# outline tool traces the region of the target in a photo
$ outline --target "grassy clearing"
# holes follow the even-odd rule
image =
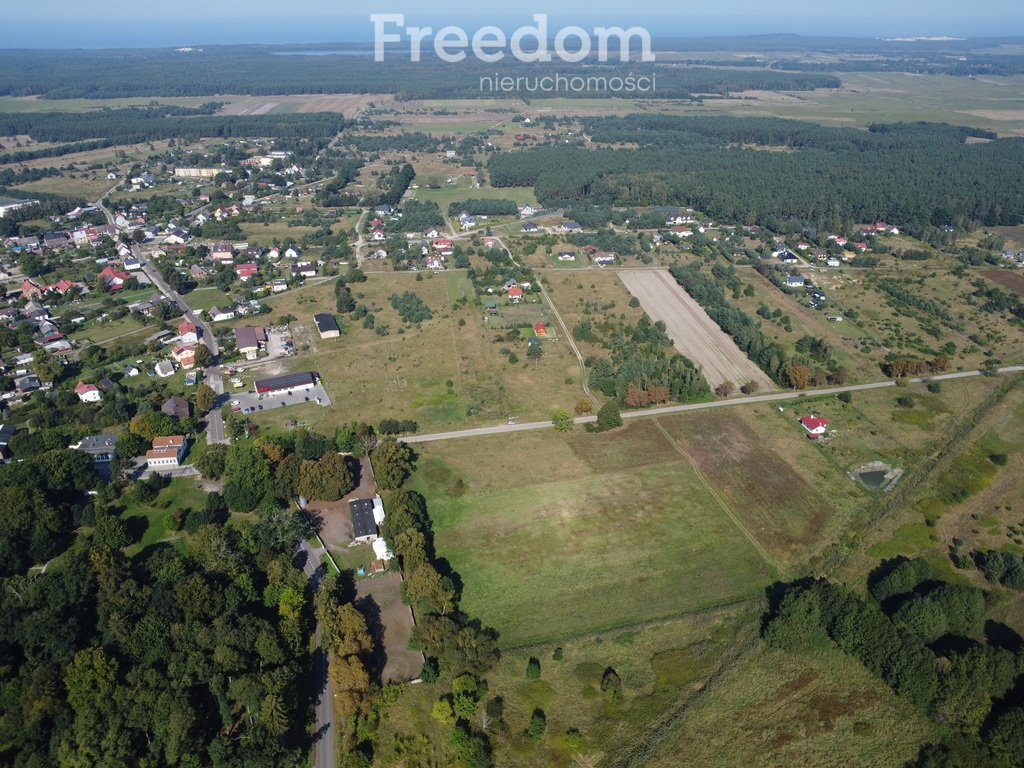
[[[177,533],[173,515],[178,508],[193,509],[202,507],[205,501],[205,493],[198,487],[195,478],[174,478],[167,487],[162,490],[153,502],[146,504],[128,503],[120,515],[128,523],[129,527],[140,539],[125,551],[130,555],[135,555],[148,547],[163,541],[174,541],[182,536]]]
[[[416,419],[423,431],[460,424],[472,425],[505,420],[511,413],[524,418],[547,418],[556,407],[570,407],[581,394],[575,360],[565,340],[545,342],[543,358],[537,361],[527,359],[525,341],[495,343],[498,319],[485,320],[482,308],[471,303],[455,309],[453,303],[473,293],[463,273],[418,276],[412,273],[372,273],[368,281],[351,286],[356,301],[374,309],[375,329],[363,328],[361,322],[342,318],[345,333],[338,340],[309,339],[309,350],[286,362],[291,370],[319,370],[335,405],[316,414],[318,423],[328,429],[355,417],[373,422],[386,417]],[[309,331],[314,312],[334,310],[333,284],[327,282],[268,298],[272,317],[292,313]],[[415,292],[431,310],[434,317],[415,326],[405,326],[388,301],[390,295],[407,291]],[[546,309],[539,304],[525,305],[529,322],[544,318]],[[499,351],[506,347],[520,358],[516,364]],[[297,334],[296,344],[301,350],[303,334]],[[377,333],[380,327],[387,327],[387,336]]]
[[[100,99],[44,99],[32,96],[28,97],[0,96],[0,112],[78,112],[95,111],[106,108],[115,109],[128,107],[147,106],[154,102],[164,105],[171,105],[189,107],[197,107],[211,100],[209,96],[193,97],[160,97],[156,99],[149,97],[139,97]],[[229,102],[237,101],[246,97],[217,96],[215,100]]]
[[[935,727],[922,712],[896,697],[885,685],[870,675],[859,662],[834,650],[799,655],[761,647],[717,684],[688,711],[677,728],[645,765],[657,768],[680,765],[680,755],[686,755],[686,764],[706,766],[821,767],[841,765],[901,767],[917,753],[920,745],[936,737]]]
[[[144,324],[135,315],[127,315],[122,318],[100,323],[95,321],[87,327],[77,332],[70,334],[70,338],[74,341],[81,344],[100,344],[123,335],[142,331],[148,329],[152,332],[156,332],[156,328]]]
[[[469,185],[468,180],[453,174],[452,178],[457,179],[457,183],[452,185],[446,185],[438,189],[431,189],[421,186],[414,194],[416,199],[436,202],[441,209],[443,213],[447,213],[448,207],[451,203],[470,199],[511,199],[516,201],[520,206],[525,204],[538,205],[534,192],[533,187],[515,187],[499,188],[487,187],[473,188]],[[422,185],[424,180],[418,177],[414,182]]]
[[[195,310],[208,310],[215,306],[223,306],[230,302],[229,296],[215,287],[199,287],[188,293],[186,299],[190,307]]]
[[[463,608],[499,630],[504,647],[544,641],[670,616],[754,594],[774,573],[722,510],[691,468],[649,422],[639,422],[611,435],[536,433],[424,445],[416,483],[429,500],[439,553],[448,558],[464,581]],[[448,492],[458,478],[467,488],[462,496]],[[628,469],[619,468],[623,456],[630,456]]]

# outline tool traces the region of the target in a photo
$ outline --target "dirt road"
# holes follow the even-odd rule
[[[774,389],[774,384],[736,345],[670,275],[666,269],[622,271],[617,274],[631,294],[638,298],[644,311],[655,321],[663,321],[676,349],[702,369],[709,384],[714,388],[727,381],[738,387],[749,381],[756,381],[762,390]]]

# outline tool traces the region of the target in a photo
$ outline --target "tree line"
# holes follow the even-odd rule
[[[769,645],[789,651],[800,652],[833,647],[861,661],[870,672],[950,731],[941,742],[924,746],[912,766],[988,765],[998,768],[1018,765],[1024,744],[1024,709],[1020,704],[1020,676],[1024,669],[1024,652],[1020,636],[985,619],[986,593],[976,587],[939,580],[926,560],[899,558],[881,564],[868,578],[868,597],[861,597],[849,587],[824,580],[808,580],[775,586],[771,591],[771,606],[764,619],[762,636]]]

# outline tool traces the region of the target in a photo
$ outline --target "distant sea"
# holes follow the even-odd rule
[[[358,49],[329,51],[327,41],[372,42],[373,30],[368,10],[363,14],[340,17],[260,19],[238,17],[226,18],[135,20],[106,20],[71,18],[57,15],[41,20],[23,19],[28,11],[18,10],[16,20],[4,19],[8,33],[0,37],[0,48],[84,49],[193,47],[246,44],[280,45],[285,44],[306,45],[325,44],[323,49],[301,53],[323,55],[331,53],[362,54]],[[1024,35],[1024,11],[1010,9],[1000,24],[985,18],[952,19],[935,16],[914,19],[872,16],[853,19],[769,16],[691,17],[684,12],[658,16],[629,13],[588,18],[562,12],[550,13],[551,33],[564,26],[578,25],[588,29],[601,25],[644,26],[656,37],[736,36],[789,33],[811,36],[874,38],[878,37],[947,35],[965,37]],[[492,24],[510,30],[532,23],[532,10],[513,14],[439,15],[421,9],[406,13],[406,24],[437,28],[454,23],[472,32],[482,26]]]

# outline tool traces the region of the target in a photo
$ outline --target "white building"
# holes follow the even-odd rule
[[[187,445],[186,437],[179,435],[172,436],[159,437],[153,438],[152,447],[146,454],[147,467],[153,470],[177,468],[181,466],[181,461],[184,456]]]

